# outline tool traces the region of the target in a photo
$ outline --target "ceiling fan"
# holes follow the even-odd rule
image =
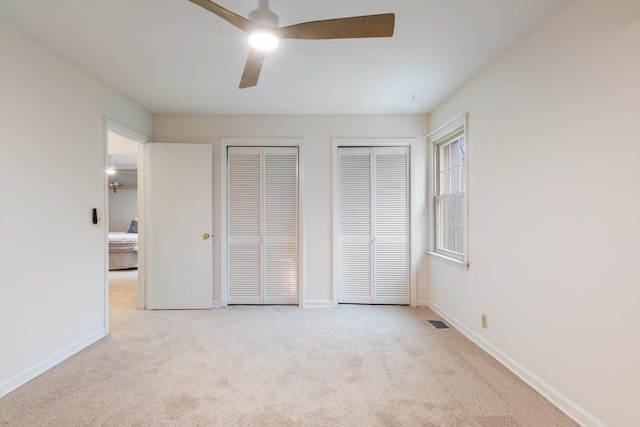
[[[258,8],[248,14],[248,19],[234,13],[209,0],[188,0],[217,15],[233,25],[249,34],[249,40],[251,47],[240,83],[239,89],[256,86],[265,56],[266,51],[276,47],[279,39],[297,39],[316,40],[354,38],[391,37],[394,31],[395,15],[392,13],[342,18],[307,22],[279,28],[279,17],[269,9],[268,0],[259,0]]]

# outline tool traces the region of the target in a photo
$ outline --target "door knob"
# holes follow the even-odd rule
[[[205,240],[206,240],[210,238],[210,235],[208,233],[204,233],[202,237],[204,241]]]

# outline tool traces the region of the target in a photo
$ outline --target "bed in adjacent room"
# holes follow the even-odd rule
[[[131,227],[125,232],[109,232],[108,236],[109,240],[109,270],[117,270],[133,268],[137,268],[138,256],[138,244],[137,221],[133,221]],[[134,222],[135,224],[135,231],[134,228]]]

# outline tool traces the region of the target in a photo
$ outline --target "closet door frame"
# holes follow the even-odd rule
[[[332,197],[333,201],[332,218],[332,258],[333,262],[332,287],[333,305],[337,307],[339,299],[338,257],[339,253],[339,204],[338,151],[339,147],[390,147],[407,146],[409,154],[409,224],[408,236],[409,240],[408,249],[410,306],[415,307],[417,303],[416,282],[416,263],[413,258],[416,253],[414,239],[411,231],[417,229],[415,222],[417,215],[415,215],[415,176],[413,156],[415,138],[332,138]]]
[[[228,147],[233,146],[262,147],[298,147],[298,153],[298,305],[303,307],[304,295],[304,238],[305,234],[304,215],[304,144],[303,138],[222,138],[220,146],[220,224],[219,232],[220,240],[220,306],[225,308],[228,304],[228,290],[227,227],[227,175]]]

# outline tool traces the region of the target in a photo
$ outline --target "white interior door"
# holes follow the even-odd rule
[[[338,151],[338,288],[338,302],[343,303],[382,304],[410,304],[409,281],[409,208],[408,149],[404,147],[341,147]]]
[[[228,289],[228,304],[262,304],[262,274],[263,269],[262,254],[262,164],[260,147],[228,147],[227,168],[227,225]]]
[[[263,147],[264,175],[264,202],[263,206],[264,228],[263,240],[264,244],[264,289],[263,300],[265,304],[298,304],[298,157],[298,147]]]
[[[339,303],[353,303],[370,304],[372,300],[372,281],[373,277],[372,266],[373,259],[372,212],[372,147],[355,147],[351,148],[340,148],[338,152],[338,160],[339,246],[338,265]]]
[[[229,147],[227,159],[227,208],[228,304],[298,304],[298,147]]]
[[[212,304],[212,207],[212,146],[208,144],[147,143],[147,309],[198,309],[211,308]]]
[[[409,161],[407,147],[374,147],[374,154],[374,231],[373,235],[374,261],[374,279],[372,304],[410,304],[409,281]]]

